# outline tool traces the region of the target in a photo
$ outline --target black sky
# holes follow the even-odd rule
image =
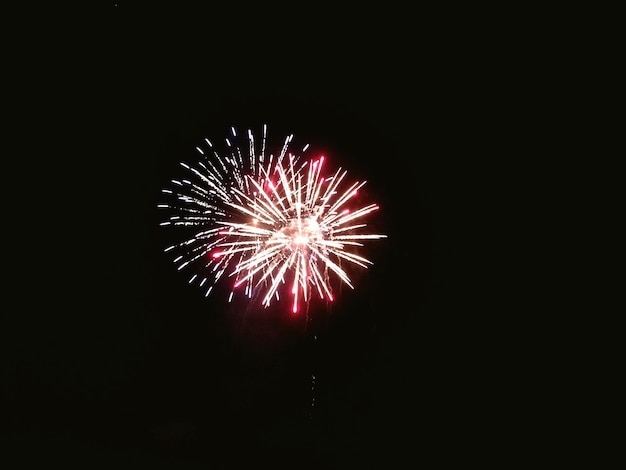
[[[503,282],[484,246],[498,246],[498,232],[480,230],[486,180],[493,155],[506,148],[498,131],[509,91],[492,83],[492,61],[480,57],[480,32],[452,27],[449,13],[365,10],[343,17],[329,11],[289,13],[283,21],[263,11],[132,11],[120,3],[79,26],[48,51],[40,68],[47,73],[39,88],[31,130],[54,129],[55,139],[38,148],[33,165],[48,191],[35,197],[44,206],[31,233],[34,258],[20,268],[33,284],[8,314],[3,431],[13,455],[34,462],[85,462],[85,468],[125,465],[179,468],[394,468],[402,461],[413,467],[440,461],[468,461],[507,440],[497,433],[513,412],[505,399],[511,383],[500,381],[512,364],[494,354],[494,344],[503,345],[516,334],[494,312],[516,307],[501,303]],[[232,126],[257,132],[267,122],[271,139],[281,140],[288,132],[318,148],[356,179],[367,179],[366,191],[382,208],[373,221],[390,238],[369,245],[374,266],[358,276],[355,291],[345,289],[332,307],[311,307],[311,325],[278,309],[243,312],[242,306],[217,297],[207,299],[182,276],[162,251],[167,236],[159,225],[160,189],[179,173],[178,161],[194,159],[194,148],[206,137],[219,142]]]

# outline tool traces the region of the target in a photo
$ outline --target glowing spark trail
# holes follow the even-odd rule
[[[348,172],[340,168],[328,177],[323,171],[325,160],[324,156],[300,162],[300,156],[292,154],[288,149],[294,135],[287,136],[278,155],[266,154],[267,126],[264,125],[260,149],[249,129],[247,154],[236,145],[237,131],[231,127],[232,140],[226,139],[227,155],[219,154],[207,138],[203,147],[195,147],[200,156],[195,167],[181,162],[190,179],[171,180],[173,189],[161,190],[173,202],[159,204],[159,208],[170,210],[172,215],[160,225],[188,227],[191,231],[188,238],[164,250],[180,253],[174,260],[179,270],[193,264],[201,267],[202,276],[194,273],[188,282],[198,282],[208,296],[223,275],[231,285],[230,300],[236,290],[242,289],[249,299],[260,294],[263,306],[268,307],[273,299],[278,300],[283,289],[291,296],[292,313],[296,313],[301,303],[309,302],[313,295],[333,301],[332,275],[353,289],[353,284],[342,264],[366,268],[373,263],[356,252],[365,240],[383,239],[387,235],[367,233],[364,217],[380,208],[375,203],[354,209],[349,204],[366,182],[343,183]]]

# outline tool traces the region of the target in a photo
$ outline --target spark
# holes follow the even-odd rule
[[[258,295],[262,306],[267,307],[286,293],[294,314],[314,296],[330,301],[334,299],[333,286],[337,281],[354,289],[347,266],[366,268],[374,263],[358,252],[366,241],[387,238],[384,234],[368,233],[365,217],[380,209],[377,204],[353,207],[352,203],[366,182],[345,183],[347,171],[340,168],[332,172],[326,172],[326,159],[323,155],[308,159],[289,151],[294,135],[288,135],[276,155],[267,151],[267,125],[263,125],[260,146],[251,130],[247,132],[247,149],[243,152],[237,143],[239,137],[234,126],[230,130],[230,138],[225,139],[227,154],[218,153],[208,138],[196,150],[199,156],[195,164],[179,163],[187,173],[186,179],[171,179],[172,186],[161,191],[171,201],[157,206],[171,213],[161,226],[185,227],[191,232],[181,241],[164,249],[178,254],[173,260],[179,270],[197,266],[188,283],[198,283],[207,297],[221,279],[230,285],[229,302],[238,290],[251,299]],[[310,149],[307,143],[300,151],[306,152]]]

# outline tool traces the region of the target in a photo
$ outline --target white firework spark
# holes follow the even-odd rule
[[[231,127],[233,141],[226,139],[228,155],[220,155],[209,140],[205,138],[206,147],[196,147],[200,157],[195,166],[180,163],[188,173],[189,179],[172,180],[172,189],[162,189],[172,202],[158,205],[164,209],[169,209],[172,215],[160,225],[191,227],[191,235],[181,242],[168,247],[165,251],[178,253],[174,260],[179,270],[195,264],[201,268],[191,276],[189,283],[198,282],[208,296],[221,278],[228,279],[231,286],[229,302],[236,290],[242,290],[249,299],[260,294],[262,306],[268,307],[273,299],[278,300],[283,289],[291,296],[292,311],[296,313],[301,303],[309,302],[313,295],[333,301],[332,278],[353,288],[353,284],[343,264],[366,268],[373,263],[357,253],[365,240],[385,239],[387,235],[367,233],[364,217],[380,208],[374,203],[355,209],[350,208],[349,203],[366,182],[345,183],[347,171],[340,168],[328,176],[323,171],[325,156],[307,160],[288,151],[294,135],[287,136],[277,156],[266,151],[267,126],[263,125],[262,139],[258,147],[252,131],[248,130],[247,150],[243,152],[236,143],[237,131]],[[307,152],[308,144],[301,151]]]

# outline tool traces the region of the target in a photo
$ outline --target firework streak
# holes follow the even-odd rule
[[[282,292],[289,293],[292,312],[296,313],[302,303],[307,303],[314,295],[329,301],[333,300],[332,278],[354,288],[345,268],[352,266],[367,268],[372,262],[356,253],[365,240],[386,239],[386,235],[367,233],[364,217],[380,208],[376,203],[354,208],[349,205],[365,182],[345,183],[346,171],[340,168],[331,174],[324,173],[325,157],[321,156],[307,161],[287,150],[294,136],[289,135],[276,155],[266,150],[267,128],[264,124],[261,142],[257,144],[253,133],[249,130],[245,152],[238,146],[236,128],[231,128],[233,141],[226,139],[227,155],[220,155],[207,138],[205,148],[195,147],[201,157],[194,166],[181,162],[190,179],[171,180],[172,187],[161,191],[171,202],[158,205],[171,214],[161,225],[187,227],[190,235],[181,242],[167,247],[164,251],[176,253],[174,261],[179,271],[193,264],[198,268],[188,282],[198,282],[208,296],[222,277],[230,284],[229,302],[235,291],[243,291],[248,298],[260,299],[262,305],[268,307],[273,299],[279,300]],[[306,153],[308,143],[301,151]]]

